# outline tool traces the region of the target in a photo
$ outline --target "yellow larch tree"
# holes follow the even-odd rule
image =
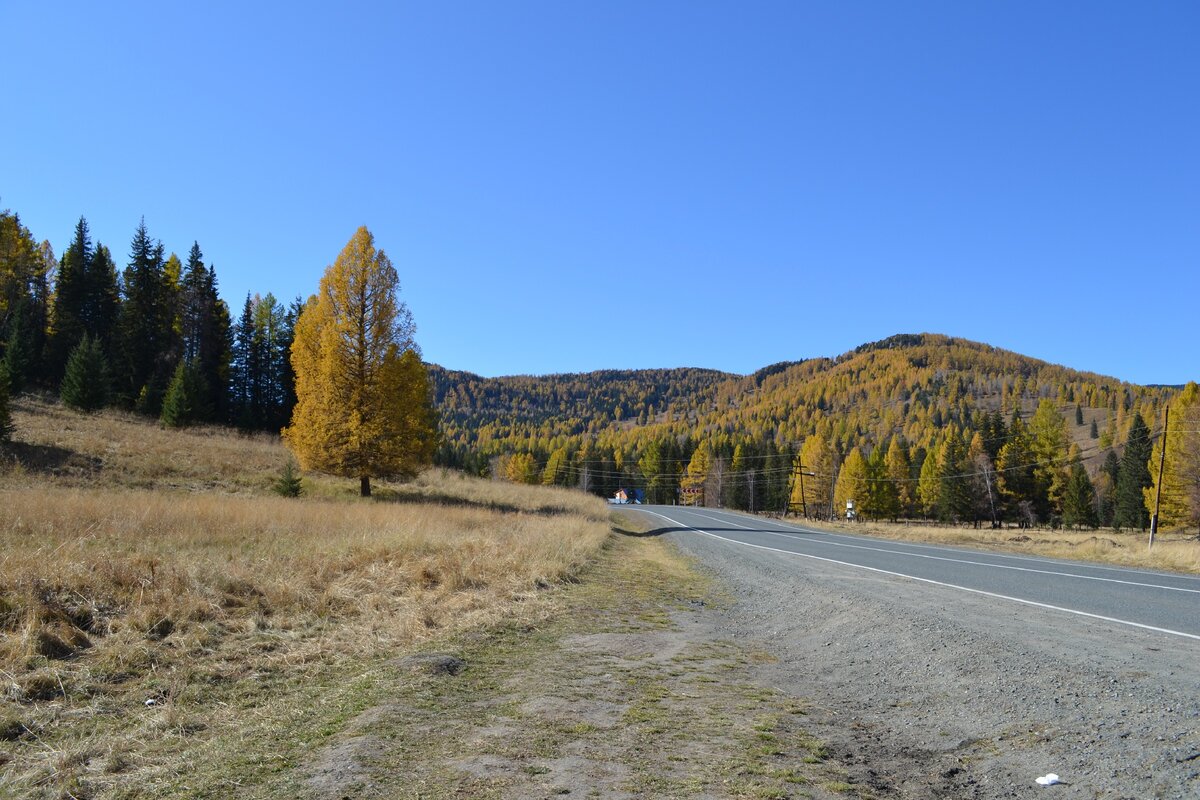
[[[806,516],[822,517],[832,513],[833,492],[836,454],[826,437],[814,435],[806,438],[802,446],[796,468],[804,470],[805,476],[802,482],[797,475],[792,485],[791,503],[793,508],[802,508]]]
[[[1160,526],[1167,529],[1188,527],[1200,523],[1200,433],[1200,386],[1191,381],[1171,404],[1167,437],[1157,436],[1148,464],[1153,484],[1143,490],[1147,508],[1153,512],[1157,499],[1159,503]],[[1158,488],[1160,460],[1163,468],[1161,493]],[[1163,460],[1163,446],[1167,452]]]
[[[868,515],[872,512],[867,501],[868,497],[868,470],[867,463],[858,447],[854,447],[848,453],[840,468],[834,490],[834,512],[837,517],[847,513],[847,501],[854,501],[857,513]]]
[[[371,496],[370,478],[409,477],[431,461],[436,442],[436,419],[430,400],[428,378],[413,337],[415,329],[408,307],[397,299],[399,278],[387,254],[375,248],[374,239],[366,227],[360,227],[321,279],[319,293],[308,300],[297,321],[291,359],[295,377],[297,400],[291,423],[282,434],[303,468],[360,479],[361,496]]]

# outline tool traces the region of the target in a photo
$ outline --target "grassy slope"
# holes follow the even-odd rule
[[[85,418],[29,397],[16,403],[17,446],[0,477],[0,669],[8,700],[0,705],[0,793],[79,797],[167,783],[212,739],[253,729],[264,708],[312,709],[311,687],[329,679],[347,680],[380,652],[395,652],[429,638],[506,619],[540,619],[549,606],[532,600],[591,561],[608,535],[605,504],[582,494],[488,483],[434,471],[411,485],[381,485],[376,502],[355,499],[351,482],[307,477],[308,497],[290,501],[270,494],[268,487],[287,457],[277,440],[212,429],[169,431],[118,412]]]

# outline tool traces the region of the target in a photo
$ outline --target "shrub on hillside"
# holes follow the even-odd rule
[[[298,497],[303,493],[302,478],[293,462],[289,460],[285,465],[279,477],[273,484],[273,491],[281,496],[288,497]]]

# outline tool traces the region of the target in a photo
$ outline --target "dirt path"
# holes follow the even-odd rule
[[[439,645],[446,657],[400,658],[381,677],[388,700],[359,715],[306,765],[248,796],[296,796],[296,774],[303,774],[303,793],[311,798],[530,798],[543,797],[814,798],[887,796],[886,784],[853,779],[813,734],[807,703],[764,685],[761,680],[774,657],[751,644],[732,642],[717,610],[728,599],[662,540],[619,536],[595,570],[580,584],[562,592],[562,607],[545,625],[529,630],[510,628],[482,632]]]

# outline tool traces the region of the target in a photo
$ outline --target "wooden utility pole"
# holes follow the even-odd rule
[[[1154,512],[1152,516],[1148,548],[1152,548],[1157,530],[1159,519],[1159,509],[1166,451],[1168,442],[1167,437],[1169,425],[1169,404],[1165,408],[1164,425],[1160,454],[1160,462],[1156,487]]]
[[[792,468],[789,474],[788,482],[787,495],[783,513],[785,519],[792,505],[791,501],[792,489],[795,480],[798,475],[799,483],[801,498],[802,513],[805,519],[808,519],[807,508],[803,479],[805,475],[812,476],[817,474],[813,472],[805,472],[803,463],[799,461],[797,456],[797,461],[793,462]]]
[[[803,478],[805,474],[802,462],[799,464],[800,488],[802,511],[802,513],[806,521],[808,519],[806,501]]]

